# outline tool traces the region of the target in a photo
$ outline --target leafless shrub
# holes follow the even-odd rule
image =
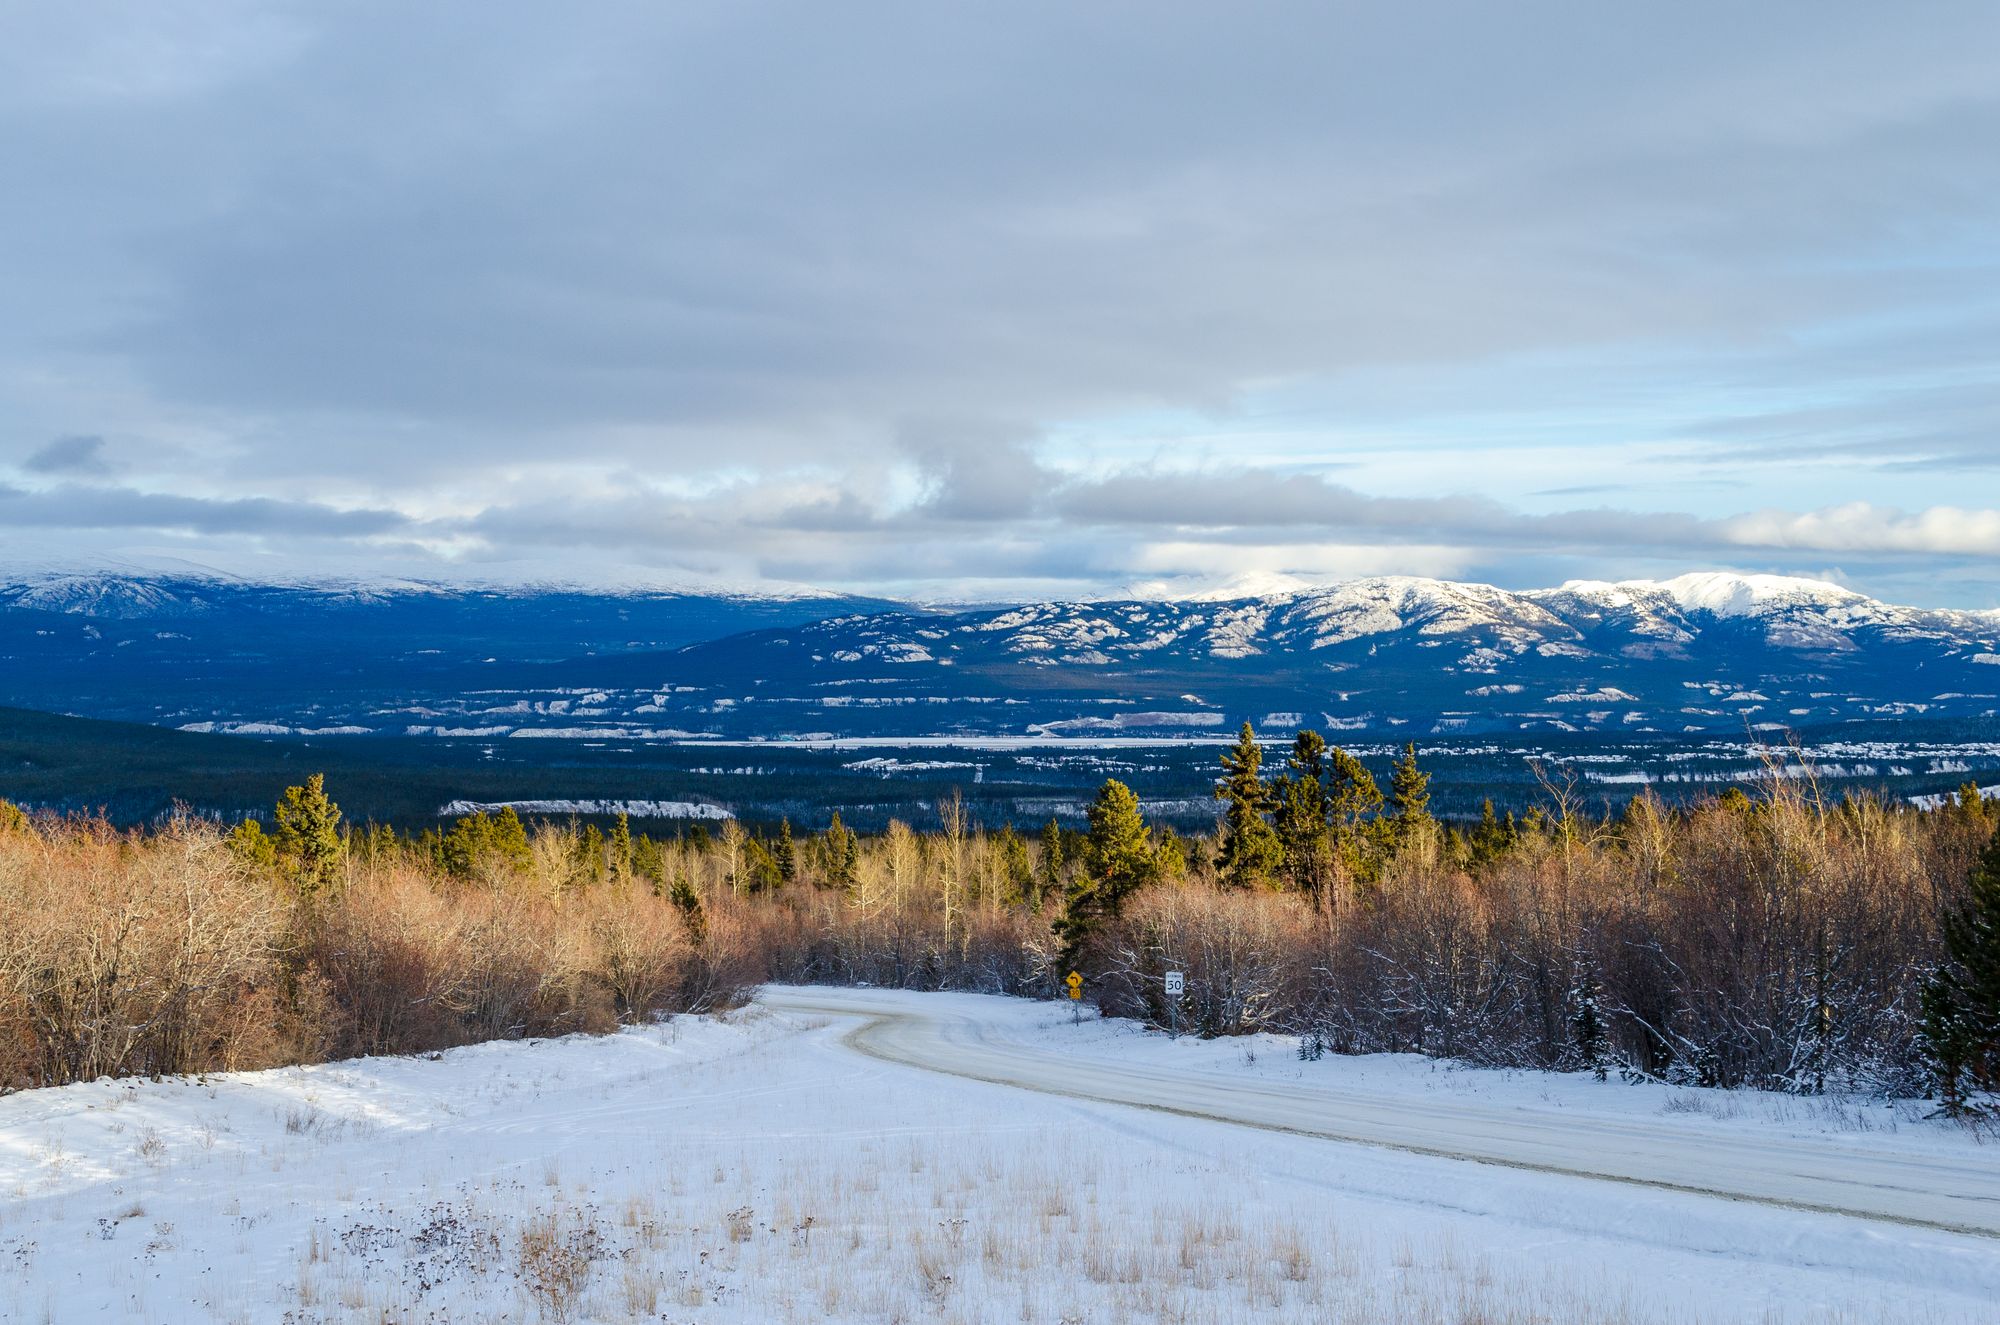
[[[0,1090],[111,1075],[252,1067],[356,1054],[428,1051],[486,1039],[600,1031],[674,1012],[726,1009],[764,979],[1051,995],[1057,990],[1055,922],[1075,859],[1050,873],[1020,841],[980,830],[961,800],[946,801],[935,833],[896,825],[834,869],[825,842],[807,837],[792,885],[746,884],[752,841],[740,824],[720,848],[698,837],[649,844],[645,872],[579,859],[590,838],[567,827],[538,828],[523,859],[456,872],[419,842],[375,848],[311,905],[228,849],[211,826],[184,818],[142,835],[86,819],[24,821],[0,837]],[[1193,840],[1172,879],[1138,891],[1094,932],[1081,958],[1090,994],[1105,1012],[1204,1035],[1296,1033],[1312,1052],[1416,1051],[1499,1065],[1619,1072],[1689,1085],[1754,1086],[1807,1095],[1856,1089],[1905,1094],[1922,1090],[1915,994],[1937,957],[1939,907],[1954,900],[1995,817],[1987,806],[1922,813],[1865,800],[1827,805],[1808,776],[1775,764],[1761,791],[1676,809],[1646,795],[1594,818],[1560,770],[1546,777],[1550,806],[1497,847],[1441,830],[1384,846],[1365,883],[1336,868],[1315,894],[1220,886],[1211,841]],[[1183,973],[1186,993],[1167,1002],[1166,971]]]
[[[591,1211],[573,1211],[557,1207],[528,1220],[519,1233],[517,1275],[544,1319],[562,1325],[576,1319],[596,1262],[608,1254],[608,1244]]]

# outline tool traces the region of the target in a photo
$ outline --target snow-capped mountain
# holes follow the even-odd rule
[[[1450,665],[1485,671],[1526,655],[1641,659],[1684,654],[1707,638],[1752,639],[1788,654],[1852,652],[1882,641],[1931,644],[1944,653],[1990,650],[2000,632],[2000,614],[1893,607],[1823,581],[1705,573],[1669,581],[1573,582],[1556,589],[1522,591],[1412,577],[1379,577],[1249,599],[1042,603],[947,617],[832,619],[791,635],[785,643],[849,663],[875,657],[900,662],[937,662],[940,642],[978,656],[1011,655],[1038,665],[1099,666],[1165,654],[1187,659],[1240,660],[1306,655],[1366,641],[1456,650]]]
[[[1901,608],[1816,580],[1701,573],[1664,581],[1578,582],[1530,592],[1412,577],[1379,577],[1230,599],[1051,602],[933,613],[871,599],[753,599],[512,587],[265,585],[222,579],[79,576],[0,583],[0,654],[15,705],[221,731],[658,739],[882,739],[945,735],[1038,739],[1219,734],[1240,721],[1412,735],[1534,730],[1663,735],[1826,728],[1930,720],[1991,723],[2000,707],[2000,613]]]
[[[410,581],[337,581],[262,583],[192,569],[170,575],[67,571],[0,578],[0,705],[173,724],[238,720],[280,727],[379,729],[378,722],[304,720],[300,714],[330,707],[366,712],[482,685],[514,668],[617,652],[666,650],[759,628],[797,625],[829,615],[880,611],[897,606],[882,600],[829,596],[738,596],[637,589],[610,591],[519,584],[466,586]]]
[[[668,656],[619,658],[574,674],[613,695],[653,667],[651,714],[720,734],[987,732],[997,734],[1176,733],[1271,718],[1352,730],[1460,733],[1525,729],[1672,733],[1808,727],[1926,717],[1992,719],[2000,705],[2000,614],[1893,607],[1822,581],[1700,574],[1670,581],[1578,582],[1535,592],[1406,577],[1379,577],[1246,599],[1042,603],[946,616],[887,613],[832,619],[696,645]]]

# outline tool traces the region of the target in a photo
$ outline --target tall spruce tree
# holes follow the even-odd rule
[[[856,835],[843,822],[836,810],[832,815],[823,840],[823,852],[826,862],[824,874],[828,886],[850,890],[857,883],[859,850]]]
[[[1038,889],[1031,905],[1038,910],[1044,896],[1054,897],[1062,895],[1065,887],[1065,856],[1063,832],[1058,821],[1052,816],[1041,833],[1041,855],[1038,874]]]
[[[1483,868],[1502,858],[1516,840],[1517,830],[1511,812],[1504,821],[1498,817],[1492,799],[1483,800],[1481,818],[1467,838],[1469,863],[1475,870]]]
[[[1944,913],[1941,925],[1945,959],[1924,990],[1920,1001],[1924,1042],[1944,1111],[1952,1116],[1966,1111],[1969,1089],[2000,1089],[2000,830],[1996,832],[1971,874],[1963,902]]]
[[[1027,845],[1010,822],[1004,826],[999,836],[1000,867],[1004,881],[1004,900],[1011,904],[1028,906],[1031,910],[1039,908],[1037,879]]]
[[[602,883],[606,876],[606,839],[602,831],[593,823],[586,823],[575,839],[575,861],[577,882],[586,886]]]
[[[1316,899],[1321,894],[1328,872],[1331,840],[1330,803],[1324,784],[1326,744],[1318,732],[1307,729],[1298,732],[1288,761],[1289,774],[1272,784],[1275,804],[1274,828],[1282,849],[1285,872],[1291,887]]]
[[[1430,775],[1419,767],[1415,743],[1409,743],[1392,768],[1390,799],[1394,840],[1398,846],[1408,844],[1436,823],[1431,813]]]
[[[772,852],[782,883],[791,884],[797,880],[797,852],[794,837],[787,818],[781,818],[779,834]]]
[[[747,837],[743,846],[742,881],[743,889],[751,894],[773,892],[782,886],[783,880],[780,867],[769,848],[758,837]]]
[[[341,812],[325,793],[323,774],[313,773],[304,785],[288,787],[274,809],[278,831],[275,839],[276,855],[291,877],[301,896],[310,902],[332,891],[338,885],[343,848],[340,832]]]
[[[633,842],[628,814],[621,812],[615,819],[607,850],[609,872],[614,881],[621,883],[629,881],[633,873]]]
[[[1241,887],[1266,883],[1283,861],[1283,850],[1277,835],[1265,816],[1273,808],[1270,789],[1260,775],[1262,752],[1250,723],[1243,723],[1236,744],[1222,756],[1224,775],[1214,790],[1214,798],[1226,802],[1216,867],[1224,884]]]
[[[1065,912],[1055,929],[1061,944],[1060,964],[1071,970],[1081,962],[1088,940],[1102,922],[1116,918],[1127,898],[1154,877],[1155,855],[1134,792],[1125,784],[1112,778],[1104,783],[1088,811],[1089,830],[1081,867],[1072,878],[1065,898]]]
[[[1350,882],[1362,890],[1372,886],[1380,879],[1380,860],[1373,828],[1374,818],[1383,807],[1384,798],[1374,775],[1349,752],[1335,746],[1326,759],[1326,789],[1330,828],[1329,850],[1332,861],[1344,870]]]

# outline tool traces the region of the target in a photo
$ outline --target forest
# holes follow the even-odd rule
[[[1248,726],[1217,770],[1215,828],[1196,836],[1146,822],[1129,787],[1105,781],[1084,826],[980,824],[962,796],[946,796],[927,819],[862,836],[843,824],[689,827],[663,838],[614,822],[524,821],[511,810],[470,815],[415,835],[346,820],[319,776],[289,789],[270,817],[228,826],[187,813],[135,831],[86,816],[31,815],[0,802],[0,1091],[137,1073],[156,1076],[434,1050],[485,1040],[602,1031],[664,1014],[725,1008],[767,981],[953,989],[1053,998],[1072,969],[1103,1014],[1208,1037],[1268,1031],[1295,1037],[1300,1056],[1408,1051],[1480,1064],[1811,1094],[1838,1090],[1937,1099],[1947,1112],[1975,1111],[2000,1080],[2000,806],[1971,788],[1935,810],[1821,792],[1808,765],[1775,761],[1757,786],[1677,807],[1642,793],[1620,807],[1587,805],[1563,769],[1538,769],[1542,802],[1527,814],[1440,820],[1417,749],[1407,749],[1384,786],[1347,753],[1304,730],[1271,768]]]

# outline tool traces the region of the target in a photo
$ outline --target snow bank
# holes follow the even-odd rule
[[[2000,1267],[1987,1240],[1352,1146],[966,1081],[862,1057],[841,1041],[852,1023],[752,1010],[720,1021],[689,1018],[597,1039],[499,1043],[436,1055],[161,1082],[100,1082],[0,1098],[0,1318],[54,1322],[505,1320],[770,1322],[1153,1320],[1456,1319],[1812,1321],[1989,1319]],[[1383,1088],[1560,1112],[1610,1100],[1649,1136],[1754,1127],[1840,1130],[1832,1118],[1758,1119],[1666,1110],[1674,1096],[1563,1079],[1468,1072],[1394,1059],[1299,1064],[1281,1040],[1200,1044],[1084,1021],[1048,1004],[958,996],[949,999],[1003,1038],[1059,1054],[1194,1062],[1217,1074],[1359,1073]],[[1904,1129],[1884,1144],[1950,1145]]]

